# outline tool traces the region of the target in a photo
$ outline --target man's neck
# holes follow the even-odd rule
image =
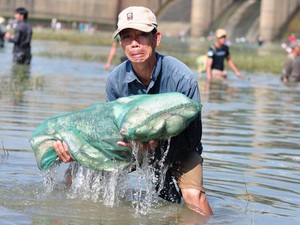
[[[215,45],[217,48],[220,48],[224,45],[218,42],[216,42]]]
[[[153,70],[155,66],[156,61],[156,57],[154,57],[149,60],[145,62],[141,63],[133,63],[132,65],[135,72],[141,82],[146,86],[148,86],[150,83]]]

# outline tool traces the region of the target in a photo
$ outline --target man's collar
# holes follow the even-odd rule
[[[139,80],[137,76],[135,74],[132,65],[132,63],[128,60],[126,63],[126,75],[124,81],[127,83],[133,82],[135,80]],[[154,68],[151,75],[151,80],[155,81],[159,75],[161,68],[162,58],[160,54],[156,52],[155,51],[156,57],[156,64],[155,62]]]

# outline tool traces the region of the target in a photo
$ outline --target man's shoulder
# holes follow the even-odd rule
[[[207,55],[209,58],[213,57],[214,53],[215,55],[216,50],[216,46],[213,44],[210,46],[209,46],[208,50]]]
[[[183,79],[192,80],[195,78],[195,73],[185,64],[183,62],[172,56],[163,56],[162,63],[162,70],[165,77],[169,77],[171,79],[179,80]]]
[[[221,47],[225,50],[228,51],[229,50],[229,46],[225,44]]]
[[[157,53],[158,57],[161,58],[162,61],[165,62],[175,62],[178,61],[176,62],[180,61],[179,62],[181,61],[176,58],[172,56],[168,55],[162,55]]]
[[[172,56],[162,56],[161,54],[162,60],[162,66],[164,67],[178,69],[178,70],[191,71],[191,69],[184,63],[178,59]]]
[[[216,50],[218,51],[220,55],[224,56],[225,54],[226,58],[229,54],[229,46],[225,44],[224,44],[219,48]]]
[[[21,22],[17,23],[16,29],[20,29],[18,30],[25,29],[31,29],[31,24],[30,24],[26,21],[19,21]]]

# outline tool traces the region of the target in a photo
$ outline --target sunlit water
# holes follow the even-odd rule
[[[228,80],[207,85],[202,77],[198,75],[203,106],[204,183],[209,201],[215,213],[207,222],[203,217],[182,205],[167,203],[157,198],[148,182],[150,174],[137,173],[132,175],[120,172],[121,176],[116,181],[103,174],[95,174],[91,171],[80,171],[76,182],[69,187],[64,178],[67,165],[63,164],[46,175],[38,170],[33,153],[28,141],[33,131],[38,125],[49,117],[63,113],[86,108],[105,99],[105,81],[109,73],[102,70],[103,64],[96,62],[88,62],[54,57],[50,58],[36,56],[39,51],[59,49],[63,47],[54,42],[35,42],[33,50],[35,55],[27,78],[15,72],[11,64],[11,44],[0,50],[0,208],[0,224],[176,224],[300,224],[300,165],[300,84],[282,85],[278,76],[269,74],[245,74],[250,80],[238,80],[231,73]],[[118,194],[118,198],[109,199],[104,196],[114,196],[114,191]],[[92,183],[86,180],[95,178]]]

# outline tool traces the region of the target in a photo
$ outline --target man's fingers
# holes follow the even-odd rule
[[[66,143],[64,142],[62,142],[58,140],[59,141],[54,142],[53,144],[54,148],[57,153],[60,160],[61,161],[66,163],[69,162],[73,161],[73,160],[68,149],[68,147]]]
[[[132,144],[130,143],[125,142],[121,141],[118,141],[117,144],[124,147],[132,148]]]
[[[67,161],[65,150],[63,145],[61,141],[56,141],[55,145],[56,147],[55,149],[57,153],[60,160],[64,162],[68,162]]]
[[[67,144],[64,142],[62,142],[63,149],[65,152],[66,153],[69,155],[70,155]]]
[[[68,163],[69,162],[73,161],[73,159],[68,148],[68,145],[64,142],[62,142],[62,143],[65,153],[64,157],[65,155],[65,159]]]

